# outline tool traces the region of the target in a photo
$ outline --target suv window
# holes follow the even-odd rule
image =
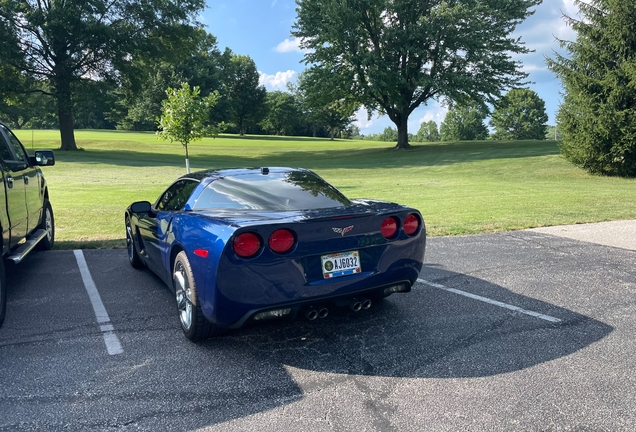
[[[10,161],[14,158],[13,157],[6,142],[6,141],[2,135],[0,135],[0,157],[5,161]]]
[[[161,211],[178,211],[183,209],[194,189],[198,186],[199,182],[191,179],[184,179],[176,182],[166,190],[157,203],[157,209]]]
[[[6,148],[6,143],[0,147],[0,155],[4,161],[16,161],[20,162],[27,163],[28,159],[28,156],[25,151],[17,137],[7,128],[4,125],[0,124],[0,127],[8,139],[9,141],[9,147],[13,148],[13,156],[9,148]]]

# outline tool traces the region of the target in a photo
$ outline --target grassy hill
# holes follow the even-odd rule
[[[636,180],[590,176],[562,159],[554,141],[486,141],[414,144],[408,151],[395,151],[389,143],[376,142],[283,137],[222,135],[215,139],[206,139],[190,145],[191,170],[230,167],[286,166],[310,168],[336,186],[350,198],[370,198],[397,202],[418,208],[424,216],[430,236],[483,233],[552,225],[636,218]],[[136,200],[154,200],[178,176],[185,173],[184,150],[180,144],[158,141],[154,133],[114,131],[80,131],[75,132],[80,152],[56,152],[57,165],[42,169],[48,182],[56,219],[58,247],[124,245],[123,212],[127,205]],[[59,133],[55,131],[25,131],[15,131],[28,149],[59,147]]]

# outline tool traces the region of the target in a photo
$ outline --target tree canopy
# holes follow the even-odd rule
[[[436,142],[441,140],[440,134],[438,130],[437,124],[433,120],[429,120],[431,121],[421,123],[420,127],[417,133],[414,138],[415,141],[422,142]]]
[[[378,110],[388,116],[398,129],[398,148],[408,148],[408,119],[413,110],[431,98],[444,99],[464,103],[472,99],[482,105],[486,102],[493,103],[505,89],[520,85],[527,76],[511,56],[529,51],[520,40],[511,36],[517,25],[533,13],[530,9],[542,0],[485,0],[481,1],[461,0],[450,2],[446,0],[357,0],[353,1],[331,0],[297,0],[297,19],[292,34],[301,39],[301,47],[307,49],[305,59],[322,79],[325,88],[337,87],[351,94],[369,110]]]
[[[575,1],[580,10],[581,18],[565,17],[577,34],[576,41],[560,41],[568,53],[568,57],[557,54],[547,61],[549,68],[561,78],[564,90],[562,103],[557,114],[562,139],[560,145],[562,155],[573,163],[592,173],[636,177],[636,82],[636,0],[590,0],[586,2]]]
[[[440,133],[442,141],[480,140],[485,140],[488,136],[488,131],[484,123],[487,113],[484,109],[473,104],[452,108],[448,112],[444,120],[440,126]]]
[[[240,135],[244,135],[248,126],[257,123],[263,118],[266,99],[266,90],[264,86],[259,85],[259,75],[255,63],[249,56],[232,54],[229,69],[229,79],[227,85],[228,89],[227,94],[230,114],[239,131]]]
[[[217,126],[208,124],[211,108],[217,103],[218,93],[212,93],[206,97],[200,98],[200,89],[195,86],[192,90],[187,83],[183,83],[179,89],[168,88],[166,92],[167,98],[162,103],[162,114],[159,120],[159,138],[172,142],[176,141],[181,143],[184,147],[186,152],[186,167],[188,174],[190,171],[188,146],[190,142],[198,140],[206,136],[217,136],[219,131]]]
[[[289,93],[281,91],[267,92],[266,102],[267,108],[267,113],[262,122],[263,127],[271,133],[278,135],[287,135],[285,136],[295,135],[296,130],[298,129],[302,120],[302,111],[300,101],[293,95]]]
[[[201,11],[205,4],[204,0],[146,0],[142,2],[130,0],[74,0],[56,1],[22,0],[20,1],[0,1],[0,33],[4,37],[0,47],[0,59],[37,80],[49,82],[48,89],[39,89],[53,96],[56,100],[61,138],[61,148],[65,150],[77,149],[74,136],[73,99],[73,83],[84,77],[101,78],[112,76],[140,53],[159,56],[169,53],[175,55],[181,51],[183,46],[189,44],[197,26],[194,17]]]
[[[546,135],[548,116],[545,109],[545,102],[541,99],[537,93],[532,90],[526,88],[524,89],[512,89],[501,99],[495,103],[490,123],[495,129],[494,139],[509,140],[542,140],[546,139]]]
[[[340,91],[338,87],[325,88],[322,83],[320,77],[315,75],[316,69],[310,69],[299,74],[298,81],[298,85],[295,89],[305,112],[314,124],[318,123],[323,125],[327,128],[332,139],[338,133],[345,130],[352,122],[354,113],[360,107],[348,93]]]

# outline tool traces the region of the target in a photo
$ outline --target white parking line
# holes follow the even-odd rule
[[[117,336],[114,331],[114,327],[110,323],[110,319],[88,268],[83,252],[80,250],[74,250],[74,252],[83,281],[93,307],[100,329],[103,335],[107,350],[110,355],[115,355],[123,353],[123,349]]]
[[[494,300],[456,289],[447,287],[443,285],[431,282],[420,278],[417,281],[429,286],[447,291],[467,297],[490,304],[494,305],[527,315],[544,320],[554,323],[560,323],[562,320],[551,316],[532,311],[523,309],[519,307]]]

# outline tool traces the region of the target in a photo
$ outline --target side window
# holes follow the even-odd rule
[[[14,149],[15,158],[10,158],[21,162],[27,163],[28,159],[28,156],[25,151],[17,137],[13,133],[3,126],[3,130],[6,134],[9,139],[10,146]]]
[[[183,209],[191,194],[198,185],[198,182],[193,180],[181,180],[176,182],[169,188],[164,193],[159,200],[156,208],[161,211],[178,211]]]
[[[0,124],[0,157],[5,161],[10,161],[15,160],[9,148],[9,144],[5,138],[5,134],[7,133],[7,130],[4,126]]]

